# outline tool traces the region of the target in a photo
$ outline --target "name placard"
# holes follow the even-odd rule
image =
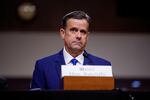
[[[94,76],[98,77],[96,76],[107,77],[112,77],[113,76],[112,71],[112,66],[104,65],[103,66],[99,65],[90,65],[76,66],[72,66],[62,65],[61,68],[61,75],[62,77],[67,76]]]

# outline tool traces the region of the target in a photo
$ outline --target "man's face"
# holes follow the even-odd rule
[[[88,22],[84,19],[69,19],[67,22],[66,27],[65,29],[61,28],[60,31],[61,36],[64,41],[64,44],[67,51],[76,52],[82,52],[84,49],[87,43],[89,33],[88,30],[89,26]]]

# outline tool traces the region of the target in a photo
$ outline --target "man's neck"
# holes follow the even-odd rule
[[[71,56],[75,58],[76,57],[82,53],[82,51],[77,51],[75,50],[73,51],[66,48],[65,49]]]

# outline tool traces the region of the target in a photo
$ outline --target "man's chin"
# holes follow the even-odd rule
[[[82,51],[82,48],[79,48],[75,47],[77,48],[73,48],[71,49],[75,52],[79,52]]]

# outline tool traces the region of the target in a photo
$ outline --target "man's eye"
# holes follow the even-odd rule
[[[79,31],[83,34],[87,34],[87,32],[83,30]]]
[[[71,32],[77,32],[78,30],[74,28],[73,29],[72,27]]]

